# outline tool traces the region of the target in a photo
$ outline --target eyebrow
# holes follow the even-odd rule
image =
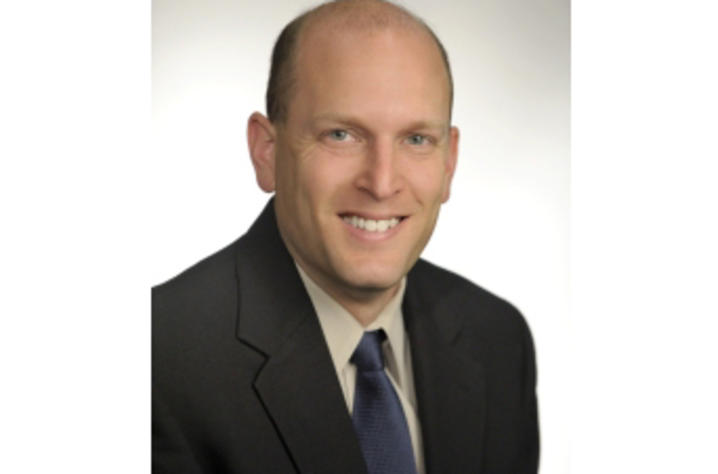
[[[445,134],[450,128],[450,124],[446,122],[440,121],[418,121],[410,123],[406,130],[438,130]]]
[[[316,116],[312,119],[312,123],[323,122],[321,121],[334,122],[343,124],[364,130],[368,130],[361,120],[350,115],[345,115],[329,113]],[[436,130],[441,131],[442,134],[447,134],[451,124],[443,121],[422,120],[411,122],[401,130],[405,131],[424,130]]]
[[[334,122],[348,125],[355,126],[359,128],[363,128],[361,120],[358,119],[349,115],[344,115],[329,113],[323,114],[313,117],[311,121],[312,123],[323,122]]]

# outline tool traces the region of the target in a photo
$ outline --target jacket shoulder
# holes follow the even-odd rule
[[[220,279],[229,277],[234,279],[234,266],[237,240],[222,249],[196,263],[168,280],[152,287],[152,298],[166,299],[175,296],[185,295],[202,289],[209,289]]]
[[[207,331],[219,324],[225,325],[229,323],[227,311],[236,307],[237,284],[235,266],[237,240],[235,242],[195,264],[169,280],[152,288],[152,313],[153,339],[157,344],[160,339],[174,334],[173,338],[181,333],[188,334]]]
[[[462,276],[422,259],[420,259],[410,273],[411,283],[422,297],[424,304],[432,308],[434,313],[457,319],[457,323],[475,327],[479,333],[488,334],[495,340],[514,340],[525,337],[528,332],[528,327],[525,319],[519,310],[507,300],[485,289]]]

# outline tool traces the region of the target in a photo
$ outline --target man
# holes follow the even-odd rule
[[[536,473],[538,460],[538,436],[533,345],[524,319],[511,305],[455,275],[418,259],[435,226],[440,206],[447,201],[458,154],[459,130],[451,125],[452,80],[444,49],[427,26],[403,9],[383,1],[359,0],[324,4],[288,24],[275,45],[267,95],[267,117],[255,112],[247,124],[249,149],[260,189],[276,194],[244,237],[153,291],[153,472],[302,473]]]

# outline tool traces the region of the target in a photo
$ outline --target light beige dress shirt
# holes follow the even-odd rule
[[[317,314],[337,375],[350,414],[352,413],[356,376],[356,368],[350,359],[364,332],[383,329],[388,337],[382,345],[385,359],[385,371],[398,396],[407,421],[418,474],[425,473],[420,425],[418,417],[409,342],[404,326],[401,308],[406,282],[406,277],[402,280],[398,291],[381,312],[374,322],[365,328],[345,309],[315,283],[300,267],[296,265]]]

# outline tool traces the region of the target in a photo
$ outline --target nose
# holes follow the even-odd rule
[[[402,185],[402,180],[398,165],[398,159],[397,152],[392,142],[388,141],[384,142],[377,140],[367,151],[363,165],[364,168],[357,181],[357,186],[377,200],[387,199],[400,192]]]

